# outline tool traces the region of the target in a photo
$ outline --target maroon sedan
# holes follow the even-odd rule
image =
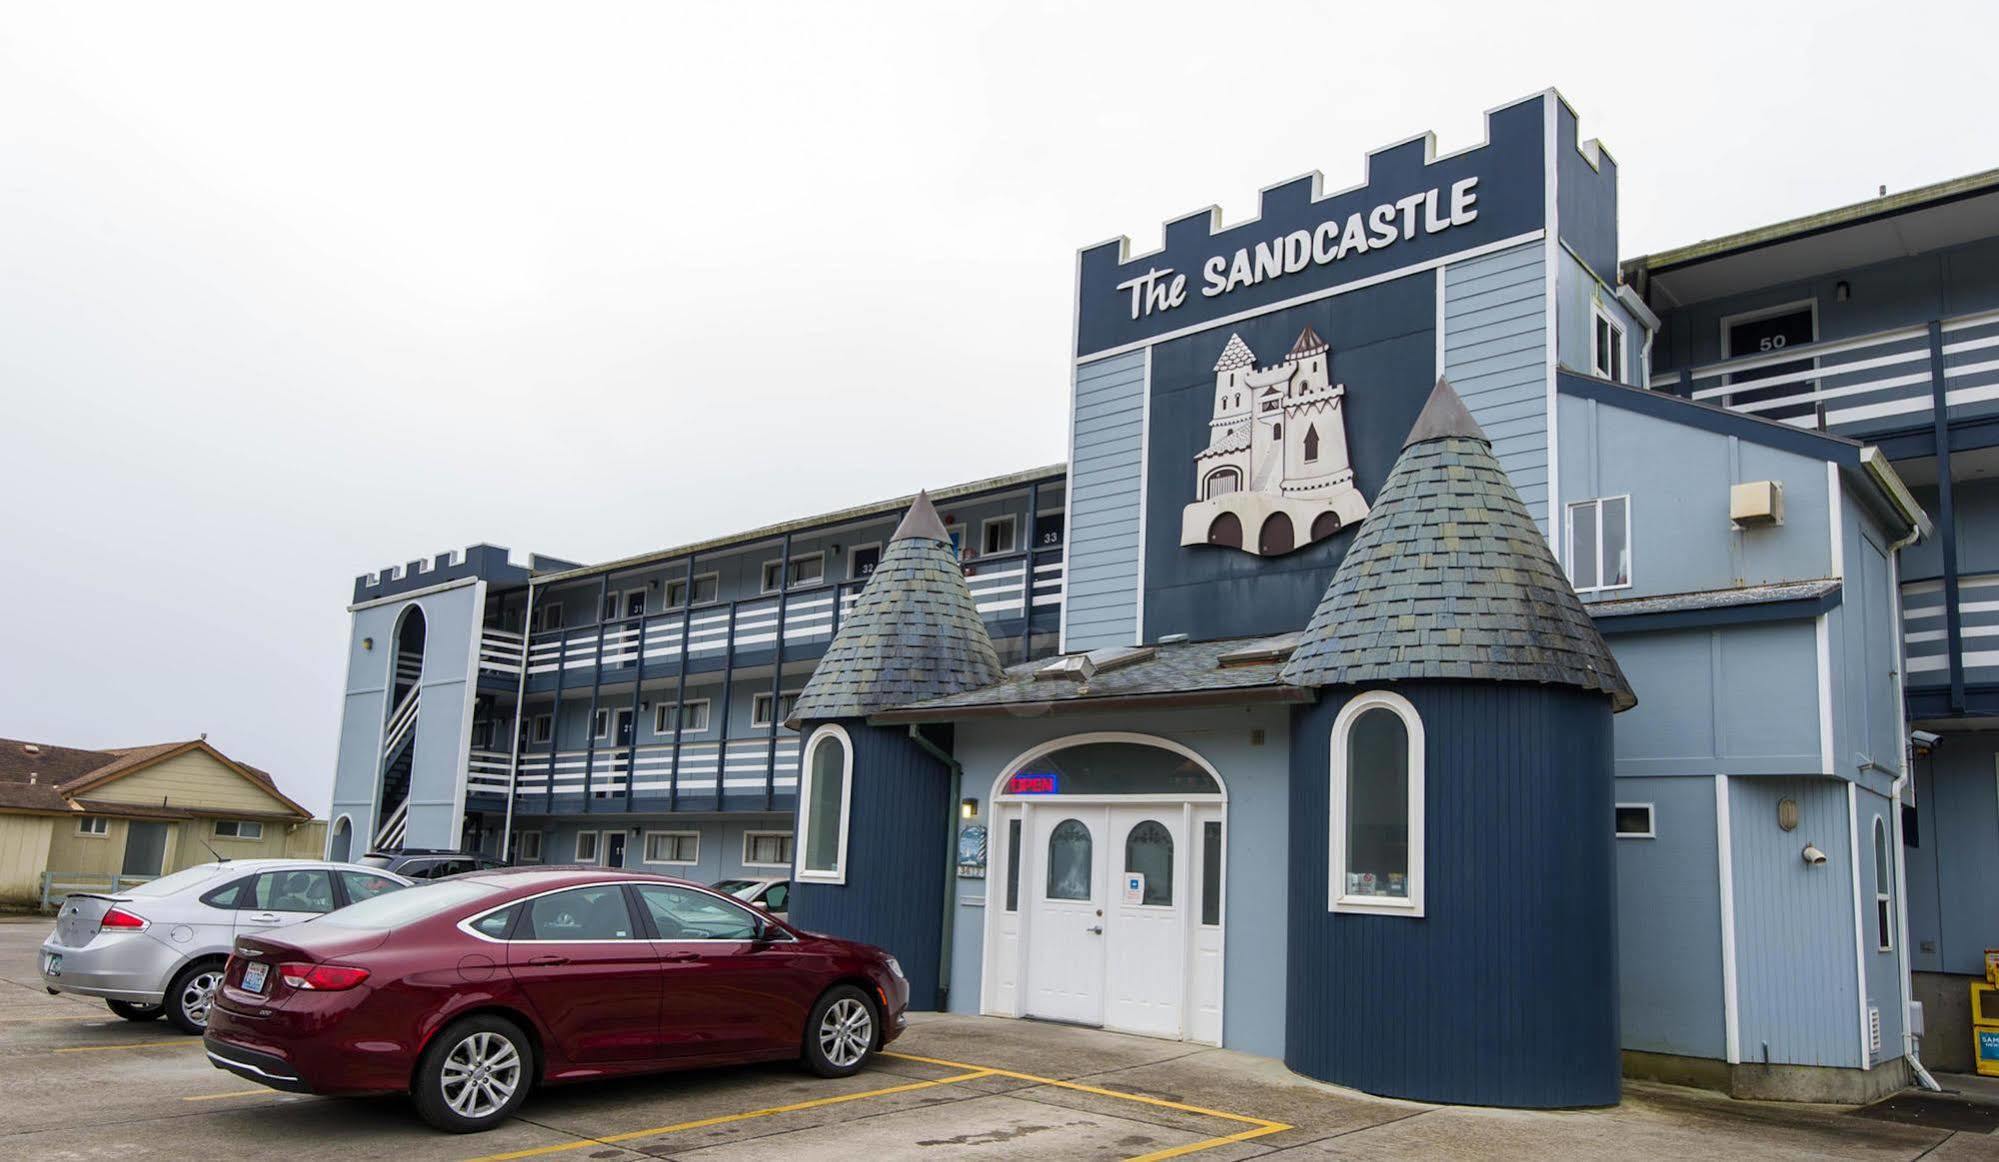
[[[217,993],[204,1042],[216,1067],[281,1090],[327,1094],[409,1092],[426,1121],[460,1133],[491,1128],[518,1108],[532,1085],[728,1063],[798,1058],[823,1077],[850,1075],[904,1027],[908,987],[897,961],[878,948],[803,932],[696,883],[603,868],[536,868],[473,873],[382,895],[272,934],[238,938]]]

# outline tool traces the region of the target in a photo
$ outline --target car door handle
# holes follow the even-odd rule
[[[274,913],[266,912],[254,914],[248,917],[248,921],[256,924],[275,925],[280,923],[280,917]]]
[[[1085,930],[1093,934],[1101,935],[1103,933],[1104,929],[1102,925],[1095,925]]]
[[[668,962],[688,962],[700,959],[700,953],[685,950],[668,952],[661,955],[661,960]]]
[[[569,963],[569,958],[559,955],[545,954],[531,957],[525,962],[531,966],[557,966]]]

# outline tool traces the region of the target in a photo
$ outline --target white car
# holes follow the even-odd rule
[[[40,969],[47,991],[103,998],[114,1013],[128,1020],[147,1021],[163,1016],[185,1033],[202,1034],[217,983],[236,936],[265,931],[304,921],[351,903],[411,885],[410,879],[369,867],[312,860],[256,859],[202,863],[117,893],[72,893],[62,901],[54,931],[40,948]]]
[[[718,881],[711,885],[714,890],[744,901],[782,919],[788,916],[788,900],[791,884],[789,878],[765,878],[753,879],[739,878]]]

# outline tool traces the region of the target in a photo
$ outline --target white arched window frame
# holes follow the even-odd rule
[[[1888,952],[1893,950],[1892,930],[1894,913],[1892,899],[1893,881],[1890,863],[1891,847],[1886,820],[1880,816],[1875,816],[1873,830],[1876,891],[1877,951]]]
[[[1425,741],[1421,717],[1406,697],[1387,691],[1369,691],[1352,698],[1336,717],[1331,734],[1331,750],[1328,821],[1328,907],[1331,912],[1420,917],[1424,915],[1425,853],[1424,797]],[[1353,726],[1365,712],[1385,708],[1401,720],[1407,735],[1407,769],[1408,880],[1406,898],[1347,895],[1344,890],[1347,856],[1347,825],[1349,737]]]
[[[337,817],[327,833],[327,851],[326,858],[331,861],[348,862],[354,858],[352,847],[353,827],[351,815],[343,813]],[[341,841],[343,827],[348,845],[347,852],[336,855],[332,848]]]
[[[852,739],[840,725],[826,724],[814,731],[801,752],[799,808],[795,846],[795,879],[803,882],[844,884],[850,819],[853,761]],[[831,866],[814,867],[810,864],[818,749],[825,745],[837,745],[841,752],[839,807],[837,838]]]

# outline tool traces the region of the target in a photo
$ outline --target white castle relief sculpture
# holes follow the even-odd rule
[[[1344,386],[1330,383],[1328,345],[1308,325],[1283,360],[1259,371],[1253,351],[1233,333],[1215,367],[1216,386],[1209,447],[1195,456],[1197,500],[1183,509],[1181,545],[1221,545],[1264,557],[1279,555],[1333,535],[1365,518],[1370,506],[1354,485],[1343,418]]]

